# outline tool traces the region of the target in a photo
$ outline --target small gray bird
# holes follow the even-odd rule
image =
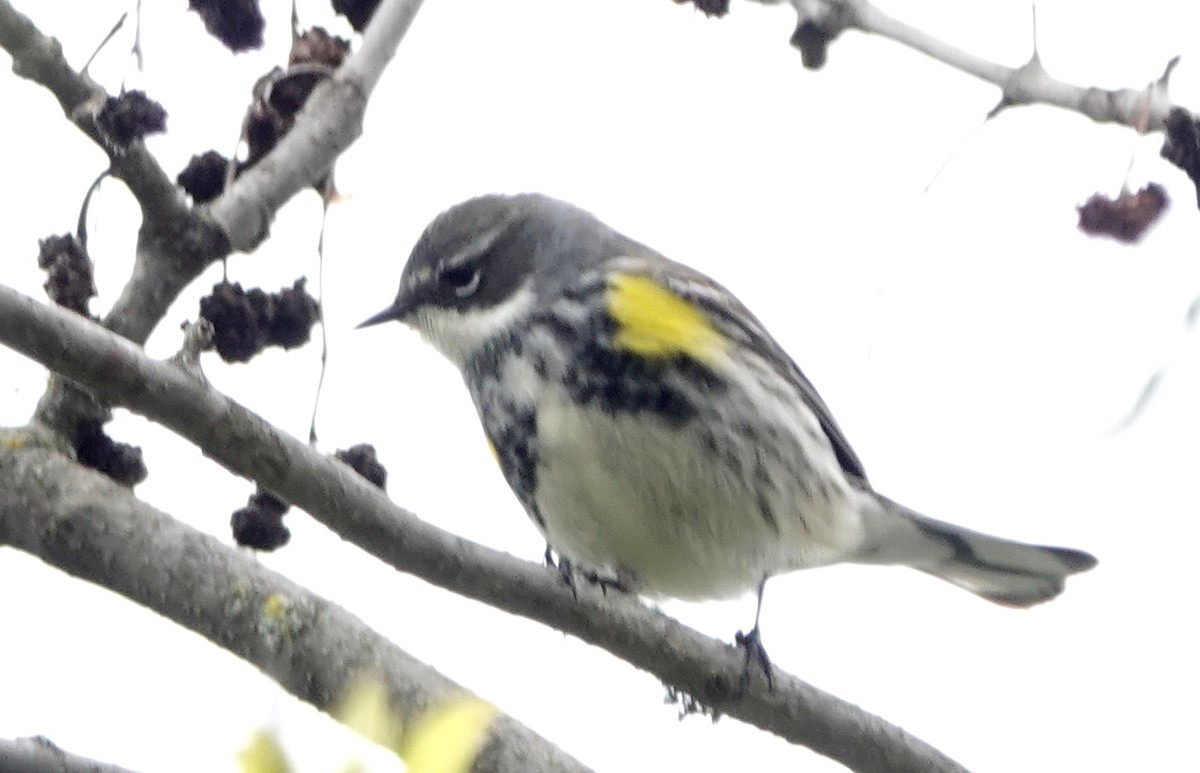
[[[764,580],[779,573],[842,562],[906,565],[934,575],[998,604],[1025,608],[1060,594],[1066,576],[1092,568],[1097,560],[1083,551],[1013,542],[928,518],[874,492],[858,458],[811,382],[746,307],[715,281],[621,234],[578,207],[539,194],[482,196],[457,205],[433,219],[411,251],[394,304],[361,325],[398,320],[414,328],[460,369],[501,469],[517,497],[552,548],[576,567],[647,596],[697,600],[728,597],[757,589],[760,607]]]

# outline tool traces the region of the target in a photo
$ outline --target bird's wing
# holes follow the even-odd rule
[[[840,465],[850,480],[866,490],[870,488],[863,465],[815,387],[794,361],[746,306],[725,288],[704,274],[682,264],[663,258],[673,265],[672,272],[659,274],[658,279],[679,296],[699,306],[725,335],[754,351],[766,361],[775,365],[813,413],[828,438]]]

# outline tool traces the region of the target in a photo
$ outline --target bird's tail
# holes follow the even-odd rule
[[[866,563],[891,563],[907,565],[940,578],[998,604],[1014,607],[1027,607],[1052,599],[1062,592],[1066,576],[1092,569],[1098,561],[1086,552],[1065,548],[1033,545],[991,536],[926,517],[877,494],[869,493],[875,507],[864,507],[867,541],[857,560]]]

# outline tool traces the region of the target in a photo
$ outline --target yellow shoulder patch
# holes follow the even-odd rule
[[[617,273],[610,276],[606,300],[608,312],[618,325],[613,344],[619,349],[650,358],[661,358],[684,355],[710,365],[724,353],[728,341],[710,322],[704,312],[694,304],[680,297],[652,278],[638,274]]]

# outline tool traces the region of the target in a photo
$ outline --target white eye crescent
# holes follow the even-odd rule
[[[441,274],[441,281],[452,289],[457,297],[464,298],[470,296],[478,289],[480,283],[482,271],[478,266],[467,264],[448,269]]]

